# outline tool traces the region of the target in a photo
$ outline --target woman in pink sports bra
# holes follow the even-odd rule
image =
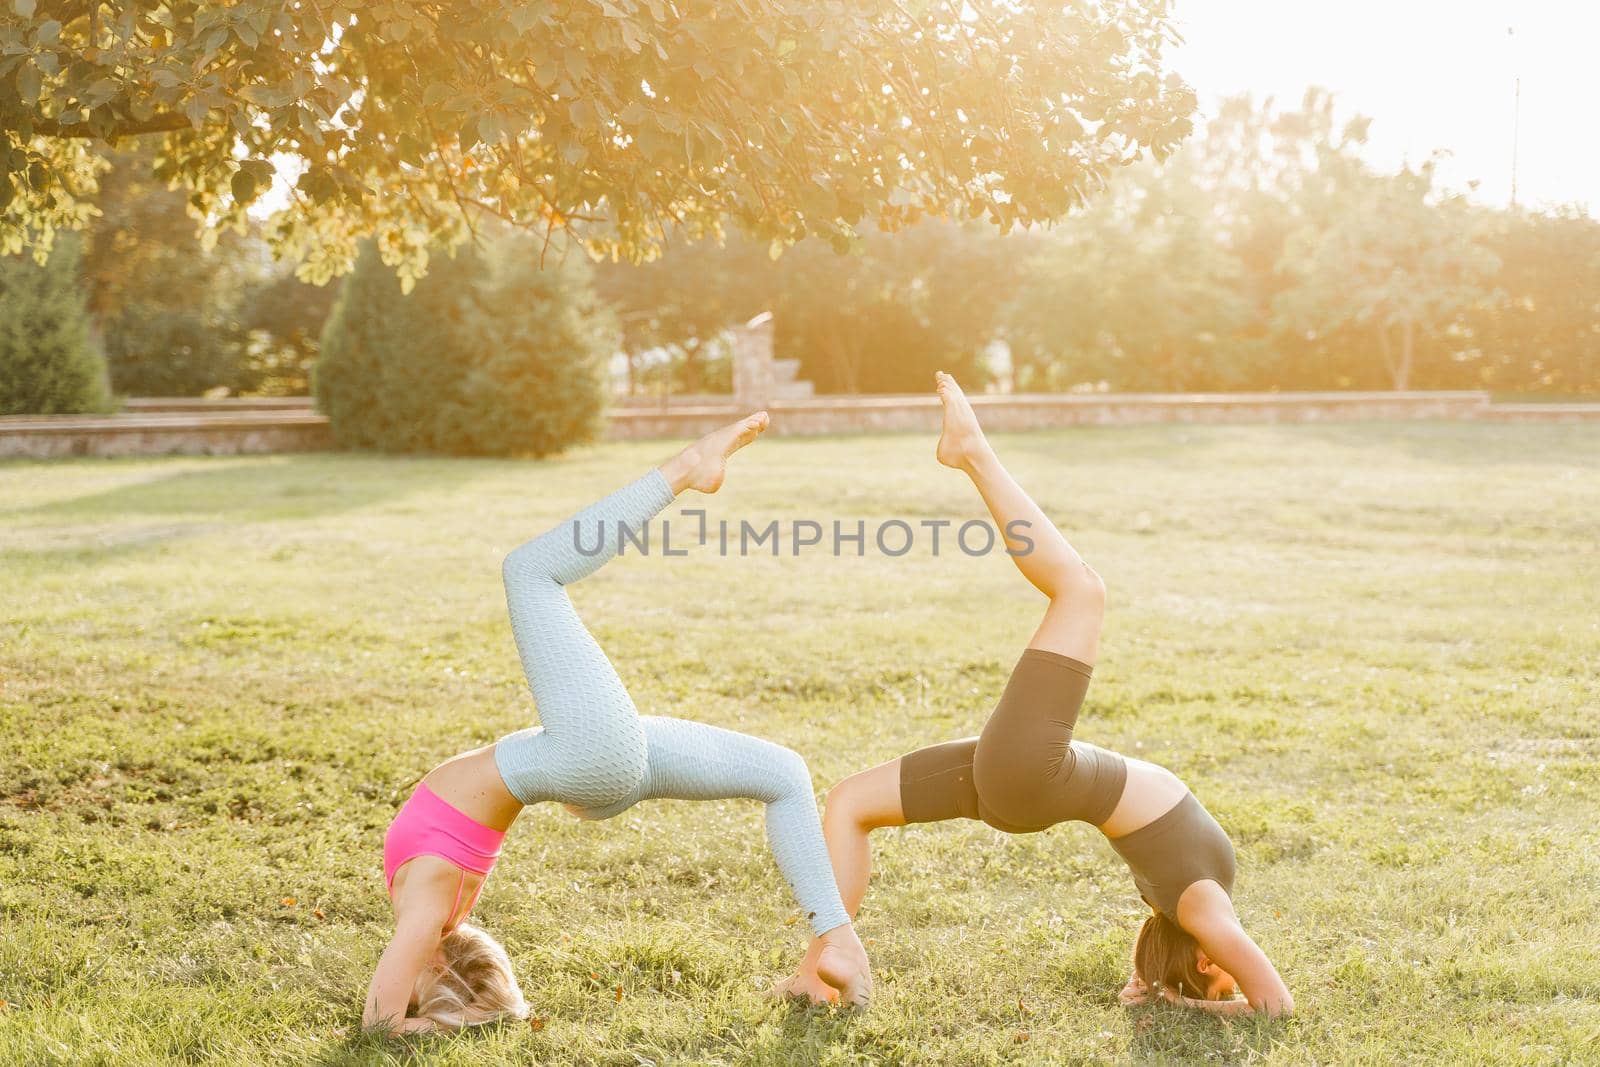
[[[866,954],[842,902],[829,861],[809,771],[798,754],[773,743],[703,723],[639,714],[617,674],[575,611],[565,589],[616,555],[625,539],[647,536],[649,520],[687,488],[713,493],[722,485],[727,457],[765,430],[768,416],[761,411],[720,430],[507,555],[504,569],[511,628],[542,724],[449,759],[426,775],[393,821],[384,840],[384,874],[395,915],[395,934],[376,967],[363,1011],[363,1025],[401,1032],[458,1027],[506,1016],[522,1018],[529,1012],[504,950],[482,930],[465,923],[498,856],[505,834],[525,805],[555,801],[585,820],[611,818],[645,799],[754,799],[764,803],[769,848],[815,936],[818,977],[848,1003],[864,1004],[872,986]]]
[[[525,1018],[529,1011],[504,949],[480,927],[465,923],[499,855],[505,834],[523,806],[509,793],[495,768],[492,745],[453,757],[426,775],[393,821],[384,839],[384,876],[396,917],[396,933],[375,974],[363,1016],[363,1025],[389,1024],[394,1033],[466,1026],[502,1017]]]

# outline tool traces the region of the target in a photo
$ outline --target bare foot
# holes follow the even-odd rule
[[[865,950],[852,931],[846,939],[828,940],[818,957],[817,973],[826,983],[839,991],[840,1003],[847,1006],[866,1007],[870,1001],[872,990],[872,978]]]
[[[715,493],[725,481],[727,459],[736,451],[750,443],[768,427],[770,419],[766,411],[759,411],[707,435],[662,465],[661,470],[676,494],[690,487],[704,493]]]
[[[961,470],[969,470],[974,462],[991,451],[973,410],[962,389],[952,376],[942,371],[936,373],[936,390],[943,406],[943,427],[936,451],[936,457],[941,464]]]
[[[821,977],[814,972],[802,970],[776,983],[766,994],[773,999],[796,998],[806,998],[813,1006],[836,1002],[839,995],[837,990],[823,981]]]

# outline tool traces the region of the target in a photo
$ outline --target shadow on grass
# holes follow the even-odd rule
[[[395,1035],[388,1031],[362,1029],[358,1023],[352,1025],[344,1036],[324,1044],[315,1057],[307,1061],[316,1067],[346,1067],[371,1064],[406,1065],[433,1062],[444,1049],[464,1043],[476,1043],[512,1028],[526,1028],[526,1022],[504,1021],[469,1027],[456,1031],[425,1034]]]
[[[1227,1062],[1257,1062],[1281,1040],[1289,1023],[1285,1020],[1246,1018],[1226,1019],[1190,1009],[1162,1004],[1140,1009],[1133,1023],[1134,1036],[1129,1049],[1131,1058],[1139,1062],[1162,1063]]]
[[[402,457],[353,453],[215,460],[216,467],[195,470],[186,459],[186,469],[92,493],[16,511],[13,515],[82,520],[115,519],[139,516],[269,520],[314,518],[363,508],[426,491],[463,488],[473,483],[485,468],[484,462],[470,459]]]
[[[1542,466],[1554,468],[1592,468],[1600,465],[1600,450],[1594,449],[1595,432],[1592,424],[1560,424],[1494,423],[1442,420],[1438,421],[1299,424],[1289,427],[1299,439],[1362,451],[1377,447],[1390,449],[1411,459],[1452,467],[1482,469],[1511,466]]]
[[[782,1013],[777,1038],[752,1045],[747,1034],[709,1033],[702,1039],[665,1054],[667,1061],[726,1062],[731,1054],[742,1067],[783,1067],[824,1062],[837,1057],[832,1052],[846,1047],[860,1012],[814,1007],[795,1001],[779,1009]],[[343,1036],[325,1043],[309,1062],[317,1067],[352,1067],[356,1065],[407,1065],[433,1062],[443,1053],[527,1026],[526,1022],[504,1021],[444,1033],[396,1036],[381,1031],[363,1030],[353,1024]],[[620,1062],[655,1063],[664,1052],[653,1048],[648,1056],[632,1052],[634,1059]],[[524,1049],[526,1055],[537,1050]]]
[[[842,1049],[851,1044],[852,1032],[865,1013],[859,1010],[814,1006],[798,998],[789,998],[775,1007],[778,1025],[775,1036],[758,1047],[741,1047],[741,1063],[773,1066],[822,1063],[842,1058],[829,1051]],[[719,1049],[705,1048],[705,1052],[726,1054],[728,1047]],[[870,1050],[855,1048],[854,1053],[871,1055]]]

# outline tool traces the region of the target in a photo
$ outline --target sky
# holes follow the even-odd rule
[[[1334,91],[1340,116],[1362,114],[1373,118],[1368,159],[1385,168],[1424,161],[1437,148],[1450,153],[1439,165],[1442,184],[1464,192],[1472,180],[1479,183],[1473,199],[1500,205],[1510,202],[1516,78],[1521,77],[1520,132],[1517,165],[1517,202],[1533,208],[1575,202],[1600,215],[1600,59],[1600,0],[1176,0],[1173,15],[1186,42],[1167,57],[1200,96],[1201,121],[1221,97],[1247,91],[1295,107],[1311,84]]]

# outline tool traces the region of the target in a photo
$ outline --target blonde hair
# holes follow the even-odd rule
[[[506,1016],[520,1020],[529,1017],[529,1008],[512,971],[509,958],[503,947],[480,928],[463,922],[442,940],[443,967],[428,967],[417,979],[414,988],[417,1017],[430,1019],[442,1028],[453,1029],[490,1022]]]

